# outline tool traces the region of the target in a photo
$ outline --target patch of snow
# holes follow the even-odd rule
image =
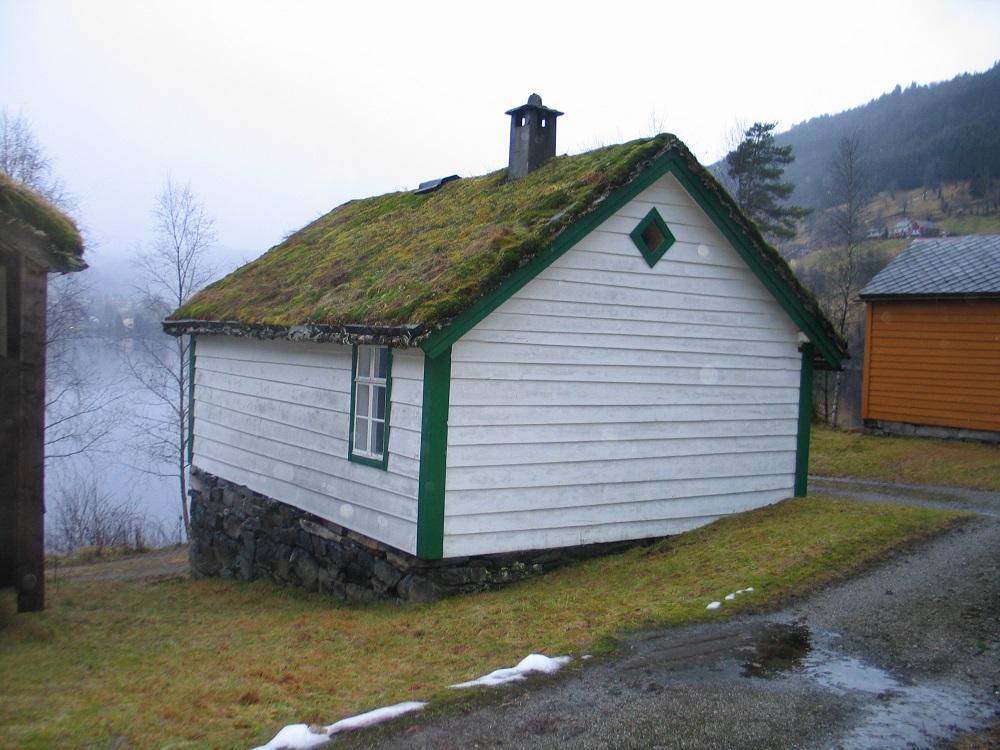
[[[707,605],[706,609],[710,610],[714,610],[720,608],[721,606],[721,602],[717,601],[713,601]]]
[[[331,738],[326,732],[316,733],[307,724],[293,724],[283,728],[265,745],[253,749],[256,750],[307,750],[324,746],[330,742]]]
[[[591,654],[585,654],[581,656],[582,661],[583,660],[588,660],[593,658]]]
[[[343,719],[325,727],[326,732],[331,735],[373,725],[403,715],[421,710],[426,706],[427,702],[409,701],[380,708],[361,714]]]
[[[750,593],[754,592],[754,588],[753,587],[749,587],[742,590],[746,593]]]
[[[451,688],[465,688],[481,686],[493,687],[525,679],[526,675],[534,672],[551,674],[559,670],[562,666],[570,661],[570,656],[550,657],[540,654],[529,654],[515,667],[498,669],[474,680],[451,685]]]
[[[327,745],[331,740],[332,735],[373,725],[409,713],[420,710],[426,706],[425,702],[410,701],[384,707],[343,719],[327,726],[311,726],[304,724],[295,724],[284,727],[265,745],[253,749],[255,750],[309,750]]]
[[[734,600],[739,592],[734,592],[736,593],[731,593],[726,595],[724,598],[725,600],[730,601]]]

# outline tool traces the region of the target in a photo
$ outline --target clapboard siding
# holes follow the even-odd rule
[[[347,461],[351,379],[351,346],[312,344],[201,336],[196,347],[195,387],[194,465],[223,478],[295,506],[409,552],[415,551],[419,467],[423,358],[420,351],[395,351],[393,357],[388,470]]]
[[[670,174],[643,192],[531,281],[453,345],[445,513],[445,557],[675,534],[725,515],[774,502],[793,493],[800,359],[796,327],[712,223]],[[651,270],[627,235],[654,205],[678,240]]]
[[[862,418],[918,424],[1000,432],[1000,300],[935,301],[931,300],[875,301],[869,303],[862,405]]]

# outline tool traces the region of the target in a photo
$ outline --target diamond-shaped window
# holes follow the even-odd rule
[[[652,268],[675,242],[675,238],[654,206],[630,234],[630,237],[642,254],[648,265]]]

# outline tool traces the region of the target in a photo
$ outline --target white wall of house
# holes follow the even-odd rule
[[[674,177],[666,175],[611,217],[453,345],[449,420],[444,551],[446,557],[648,537],[676,533],[710,522],[720,516],[772,503],[793,494],[800,363],[795,325]],[[655,204],[677,241],[651,270],[628,235]]]
[[[423,352],[395,350],[393,354],[388,466],[386,470],[347,461],[352,357],[351,346],[269,341],[225,337],[199,336],[196,347],[194,466],[411,553],[415,553],[423,365]]]

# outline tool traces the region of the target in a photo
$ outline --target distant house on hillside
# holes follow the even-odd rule
[[[894,225],[892,231],[889,233],[892,238],[899,238],[936,237],[941,234],[940,230],[934,222],[930,220],[924,220],[904,219]]]
[[[318,219],[258,259],[203,290],[164,322],[167,332],[194,337],[192,564],[197,574],[276,578],[340,596],[419,599],[494,585],[602,545],[673,534],[805,491],[813,366],[838,368],[846,351],[814,299],[721,187],[676,137],[665,134],[571,156],[555,156],[556,112],[534,96],[511,111],[509,167],[480,177],[431,181],[419,189],[349,202]]]
[[[866,303],[866,335],[861,417],[869,427],[899,433],[970,437],[1000,442],[1000,236],[968,236],[947,239],[917,240],[891,262],[862,290],[861,297]]]
[[[0,442],[0,585],[17,587],[19,611],[36,611],[44,608],[44,495],[45,358],[47,274],[55,272],[70,272],[84,269],[82,240],[71,221],[39,196],[0,173],[0,434],[4,438]]]

